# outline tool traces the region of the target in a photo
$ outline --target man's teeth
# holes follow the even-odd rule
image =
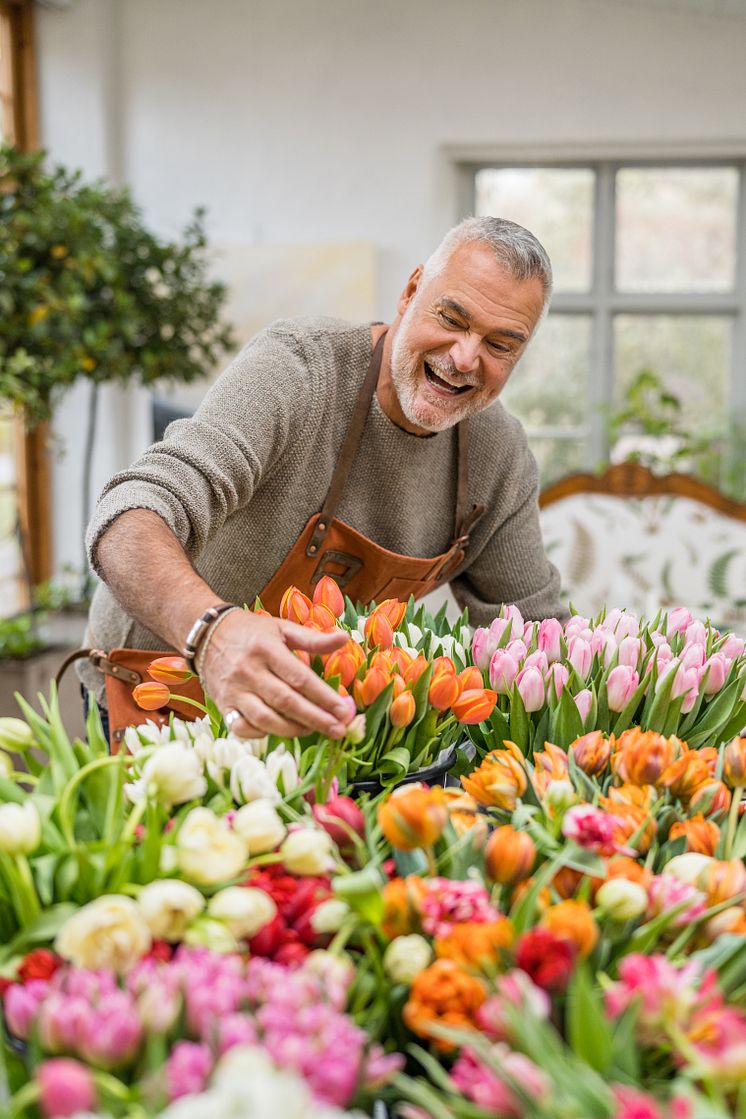
[[[447,381],[437,374],[432,366],[425,362],[425,370],[427,379],[437,387],[446,390],[454,395],[459,394],[472,386],[466,385],[454,385]]]

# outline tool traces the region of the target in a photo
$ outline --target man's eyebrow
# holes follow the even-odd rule
[[[455,300],[447,296],[441,298],[439,302],[441,306],[450,310],[462,318],[467,322],[471,322],[471,315],[464,307]],[[510,338],[515,340],[522,344],[528,342],[528,335],[520,331],[512,330],[508,328],[500,328],[491,332],[491,335]]]

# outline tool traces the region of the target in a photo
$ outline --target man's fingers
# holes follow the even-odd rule
[[[330,653],[344,645],[348,639],[347,633],[338,629],[328,632],[322,632],[284,620],[279,620],[279,626],[289,648],[307,651],[312,655]]]
[[[304,735],[315,729],[335,739],[344,736],[346,724],[350,716],[344,705],[340,706],[339,701],[342,697],[328,687],[337,714],[330,713],[307,699],[298,688],[287,685],[280,677],[269,674],[257,685],[257,691],[268,705],[288,719],[295,721],[305,727]]]
[[[230,730],[240,738],[260,738],[270,734],[285,737],[301,737],[308,733],[308,728],[286,717],[275,710],[256,695],[247,694],[241,698],[239,711],[243,717],[232,722]]]
[[[266,667],[275,677],[279,677],[292,691],[299,694],[311,703],[321,716],[325,715],[346,725],[350,718],[349,705],[342,697],[311,669],[286,649],[274,649]],[[331,729],[327,720],[321,727],[316,719],[312,725],[326,733],[337,734],[338,728]]]

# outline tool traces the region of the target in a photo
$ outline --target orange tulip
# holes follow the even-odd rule
[[[714,747],[703,747],[697,750],[697,754],[707,765],[710,777],[716,778],[718,768],[720,759],[720,754],[718,749]]]
[[[658,789],[666,788],[686,805],[698,787],[709,779],[709,771],[706,762],[698,756],[697,751],[686,751],[664,769],[657,781]]]
[[[329,679],[335,676],[339,677],[341,683],[348,689],[356,676],[359,669],[365,661],[365,656],[363,651],[356,641],[351,639],[339,649],[333,652],[327,657],[324,669],[324,678]]]
[[[518,797],[527,789],[527,778],[525,768],[506,750],[496,750],[488,754],[477,769],[467,776],[461,778],[462,787],[482,805],[503,808],[511,811],[515,808]]]
[[[353,686],[353,693],[357,706],[362,709],[371,706],[390,682],[390,678],[381,668],[373,667],[368,670],[362,679],[355,679]]]
[[[398,646],[393,646],[389,651],[389,655],[392,663],[392,667],[398,669],[399,673],[403,675],[408,668],[413,664],[414,658],[404,649]]]
[[[419,654],[405,669],[402,669],[402,674],[407,684],[415,684],[422,674],[429,666],[429,662],[423,654]]]
[[[506,917],[501,917],[497,920],[489,922],[463,922],[454,924],[447,935],[436,939],[434,945],[435,953],[438,958],[450,960],[468,971],[476,969],[492,975],[497,969],[504,951],[511,946],[514,936],[512,924]]]
[[[443,674],[447,674],[456,677],[456,667],[451,658],[445,655],[441,655],[433,660],[433,680]]]
[[[697,886],[706,893],[708,906],[712,906],[720,904],[746,892],[746,867],[742,859],[735,858],[728,860],[714,860],[706,866],[697,879]]]
[[[373,612],[366,620],[364,627],[365,638],[372,649],[376,647],[382,650],[390,649],[393,644],[393,630],[390,623],[385,615]]]
[[[575,740],[569,748],[577,765],[587,774],[593,776],[600,774],[607,766],[612,751],[613,739],[606,739],[601,731],[592,731]]]
[[[638,785],[655,785],[664,769],[679,756],[681,744],[679,740],[673,737],[669,738],[651,731],[642,731],[638,728],[632,728],[623,733],[618,740],[616,751],[612,759],[613,768],[623,781]]]
[[[386,599],[375,607],[372,613],[383,616],[387,619],[393,632],[397,629],[403,620],[406,612],[407,604],[394,599]]]
[[[720,828],[712,821],[708,821],[701,813],[688,819],[673,824],[669,833],[669,838],[674,839],[685,836],[687,844],[687,850],[713,857],[720,835]]]
[[[532,778],[532,784],[539,798],[543,797],[550,783],[554,781],[563,781],[569,779],[569,764],[567,754],[561,748],[550,742],[545,742],[545,750],[533,753],[534,771]]]
[[[725,748],[723,756],[723,780],[731,789],[742,788],[746,785],[746,737],[735,737]]]
[[[398,728],[403,728],[408,726],[414,718],[416,706],[415,700],[413,694],[409,691],[404,691],[394,699],[389,710],[389,716],[392,726]],[[394,681],[401,680],[401,676],[396,676]],[[402,680],[402,687],[405,686]]]
[[[403,1009],[403,1019],[406,1026],[420,1037],[431,1038],[429,1026],[434,1023],[465,1029],[475,1028],[477,1011],[487,997],[487,991],[483,982],[460,968],[453,960],[439,959],[415,977],[408,1000]],[[436,1038],[432,1041],[436,1048],[446,1051],[454,1049],[452,1043]]]
[[[138,706],[143,710],[154,711],[163,707],[170,701],[171,693],[167,684],[155,681],[145,681],[135,686],[132,693],[133,698]]]
[[[312,600],[314,604],[322,604],[328,608],[337,619],[342,616],[345,607],[343,594],[336,583],[330,576],[323,575],[314,588]]]
[[[282,597],[279,610],[279,616],[284,619],[292,621],[302,625],[308,620],[311,612],[312,602],[308,597],[295,586],[290,586]]]
[[[458,676],[461,686],[462,692],[474,690],[482,690],[484,687],[484,680],[480,671],[475,666],[471,666],[464,669]]]
[[[402,676],[398,673],[394,673],[391,678],[393,685],[393,698],[396,699],[406,691],[407,687]]]
[[[331,632],[337,629],[337,618],[329,607],[322,603],[312,603],[311,606],[309,616],[304,624],[322,632]]]
[[[384,935],[390,939],[420,931],[421,911],[421,902],[426,890],[424,880],[415,874],[403,878],[393,878],[383,887],[383,904],[384,910],[381,928]]]
[[[419,784],[401,785],[377,808],[377,819],[385,838],[396,848],[402,850],[412,850],[423,847],[431,847],[441,835],[449,819],[442,787],[431,788]]]
[[[428,696],[430,705],[440,711],[444,711],[453,706],[460,694],[460,684],[457,677],[446,672],[442,672],[438,676],[434,675],[431,681]]]
[[[648,809],[629,804],[621,803],[608,807],[608,798],[601,798],[602,807],[611,812],[617,821],[613,835],[615,842],[621,847],[630,845],[633,836],[637,836],[633,844],[639,853],[644,854],[648,851],[657,831],[657,822],[651,817]]]
[[[620,877],[642,885],[646,890],[650,887],[652,880],[652,872],[634,859],[628,856],[618,855],[608,861],[606,869],[606,879]]]
[[[599,938],[599,930],[587,902],[578,900],[566,900],[549,907],[541,918],[540,925],[573,944],[581,958],[586,958],[591,953]]]
[[[450,822],[457,836],[460,837],[470,831],[473,846],[479,848],[483,847],[488,835],[488,829],[486,817],[479,812],[476,800],[471,796],[461,789],[454,787],[446,787],[444,791]]]
[[[701,784],[693,793],[689,803],[689,809],[702,812],[705,816],[716,817],[728,812],[731,802],[731,794],[724,782],[711,779]]]
[[[482,688],[462,692],[452,706],[452,710],[458,722],[467,725],[477,724],[489,718],[497,702],[497,694],[492,690]]]
[[[572,898],[577,892],[581,883],[586,876],[580,872],[569,867],[560,867],[554,875],[551,882],[551,888],[560,898],[564,900]],[[548,908],[551,903],[551,896],[550,900],[545,908]]]
[[[512,885],[530,876],[536,856],[536,849],[533,839],[527,833],[518,831],[510,825],[505,825],[495,829],[490,836],[485,849],[485,864],[487,872],[492,880],[503,885]]]
[[[148,667],[148,673],[153,679],[162,683],[180,683],[185,682],[193,678],[194,674],[189,668],[185,659],[179,656],[166,656],[151,661]]]

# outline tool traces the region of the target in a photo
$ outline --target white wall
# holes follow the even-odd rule
[[[387,317],[404,279],[458,214],[451,162],[454,147],[554,146],[653,149],[659,144],[746,146],[746,23],[733,4],[704,15],[682,0],[420,0],[73,0],[68,10],[38,10],[42,140],[57,159],[131,183],[149,221],[163,234],[176,234],[196,204],[208,206],[210,235],[217,240],[263,243],[369,241],[376,247],[376,314]],[[77,561],[79,549],[76,511],[84,388],[68,397],[56,424],[69,452],[54,474],[56,506],[55,553],[59,562]],[[136,454],[147,439],[147,404],[141,393],[106,393],[96,462],[97,484]]]

